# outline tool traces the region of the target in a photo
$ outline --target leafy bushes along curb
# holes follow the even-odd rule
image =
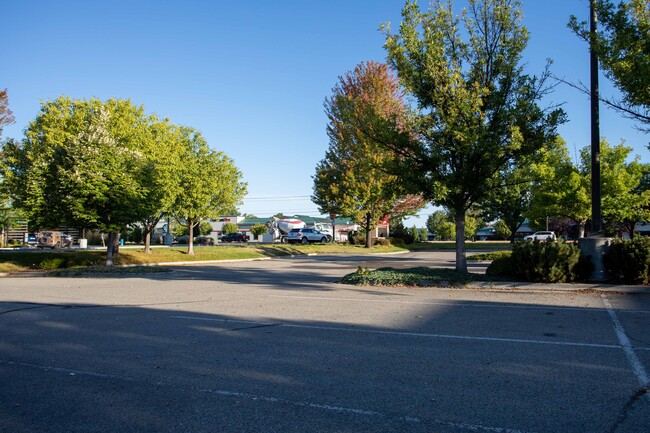
[[[603,260],[605,269],[612,279],[630,284],[648,284],[650,280],[650,238],[636,236],[632,241],[625,241],[621,239],[615,239],[611,244],[604,256]]]
[[[490,276],[511,277],[523,281],[556,283],[560,282],[572,282],[584,278],[590,270],[585,259],[581,259],[579,249],[577,245],[564,242],[545,242],[536,241],[532,242],[516,242],[511,255],[497,258],[486,270],[486,274]]]

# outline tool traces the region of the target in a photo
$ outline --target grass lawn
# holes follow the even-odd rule
[[[122,248],[118,257],[115,262],[118,265],[148,265],[158,263],[255,259],[292,255],[311,254],[367,254],[397,252],[407,250],[397,247],[379,246],[368,249],[358,245],[320,244],[302,245],[274,244],[248,245],[240,246],[221,246],[217,247],[203,246],[194,246],[194,256],[187,255],[187,246],[183,246],[167,248],[152,248],[151,254],[145,254],[141,248]],[[16,272],[32,270],[43,270],[91,268],[94,272],[105,263],[106,250],[65,250],[49,251],[15,250],[13,251],[0,251],[0,272]]]
[[[176,246],[168,248],[152,248],[151,254],[145,254],[142,248],[122,248],[115,262],[118,265],[147,265],[159,263],[252,259],[307,254],[343,254],[351,255],[436,250],[455,250],[455,242],[424,242],[409,245],[404,248],[393,246],[375,246],[369,250],[360,245],[336,244],[250,244],[238,246],[194,246],[194,256],[187,255],[187,246]],[[0,272],[16,272],[32,270],[44,270],[89,268],[97,269],[105,263],[105,250],[65,250],[49,251],[15,250],[13,251],[0,251]],[[485,250],[498,251],[511,249],[511,244],[506,242],[466,242],[467,251]]]

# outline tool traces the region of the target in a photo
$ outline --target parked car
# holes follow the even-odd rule
[[[236,233],[230,233],[222,236],[221,239],[222,242],[246,242],[250,240],[250,237],[244,233],[238,232]]]
[[[68,234],[64,233],[63,232],[61,236],[62,240],[62,246],[70,248],[73,245],[74,241],[72,236]]]
[[[214,238],[207,236],[200,236],[196,238],[196,242],[200,245],[209,246],[214,245]]]
[[[28,234],[27,239],[27,245],[30,246],[36,246],[37,244],[37,238],[36,234]]]
[[[301,228],[297,229],[293,229],[288,233],[287,238],[288,243],[301,243],[306,244],[312,242],[320,242],[324,243],[330,241],[331,237],[326,233],[320,231],[314,228]]]
[[[497,233],[495,228],[491,227],[485,227],[478,230],[477,231],[474,236],[474,241],[499,240],[503,240]]]
[[[66,234],[58,231],[43,231],[38,234],[37,239],[37,247],[42,249],[43,248],[51,248],[51,249],[63,247],[69,247],[71,244],[71,239],[69,236],[70,242],[65,238]]]
[[[536,240],[543,241],[549,240],[554,241],[558,240],[554,232],[550,231],[540,231],[532,234],[533,235],[528,235],[524,237],[525,242],[526,241],[532,241]]]

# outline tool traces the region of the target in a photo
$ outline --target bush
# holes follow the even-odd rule
[[[237,233],[239,230],[238,225],[234,223],[228,222],[222,225],[222,232],[225,236],[225,234]]]
[[[509,255],[504,255],[493,260],[486,270],[486,275],[490,276],[499,277],[513,277],[513,262],[512,257],[509,253]]]
[[[648,284],[650,281],[650,238],[636,236],[632,241],[625,241],[619,238],[614,240],[606,252],[603,260],[605,269],[614,280],[621,281],[630,284]]]
[[[66,267],[66,263],[65,259],[58,257],[54,257],[56,258],[50,258],[43,260],[40,264],[40,268],[44,270],[54,270],[64,268]]]
[[[136,226],[126,230],[125,236],[126,240],[126,241],[131,242],[138,244],[140,244],[144,242],[144,229],[138,226]]]
[[[390,246],[391,244],[392,243],[388,240],[390,239],[379,237],[381,238],[377,238],[373,239],[373,245],[378,246]]]
[[[390,245],[401,248],[405,248],[406,244],[403,239],[399,238],[391,237],[390,238],[386,238]]]
[[[491,276],[507,276],[523,281],[556,283],[557,282],[570,282],[578,280],[585,271],[586,265],[580,259],[580,251],[576,245],[563,242],[536,241],[532,242],[518,242],[514,245],[511,257],[496,258],[488,268],[485,273]]]

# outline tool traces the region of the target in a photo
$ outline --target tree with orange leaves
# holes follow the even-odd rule
[[[312,200],[318,205],[321,212],[348,217],[361,224],[366,232],[366,249],[371,247],[371,230],[388,215],[397,216],[414,212],[414,202],[418,208],[422,206],[422,201],[408,195],[400,179],[389,171],[389,165],[393,163],[395,156],[383,143],[389,137],[396,140],[406,133],[407,112],[396,77],[391,73],[387,65],[375,62],[363,62],[353,70],[340,77],[331,97],[326,99],[325,107],[329,122],[327,128],[329,147],[324,159],[316,167]]]

